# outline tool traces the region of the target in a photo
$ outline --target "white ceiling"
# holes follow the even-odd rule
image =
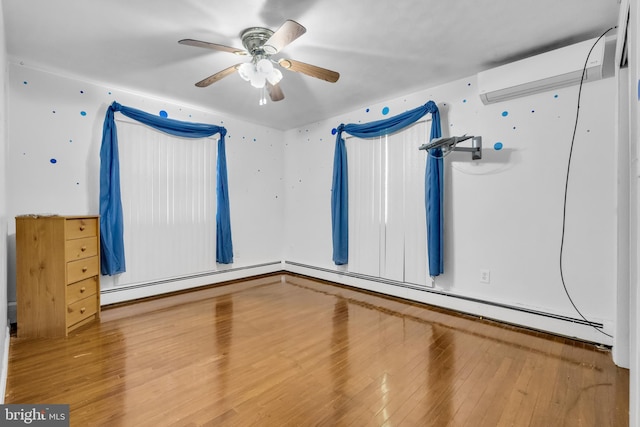
[[[377,0],[50,0],[2,0],[9,60],[95,82],[175,100],[181,103],[214,110],[279,129],[291,129],[460,78],[533,54],[597,36],[617,24],[619,0],[451,0],[398,0],[394,2]],[[259,91],[234,74],[206,88],[196,88],[194,83],[227,67],[247,60],[229,53],[180,45],[177,40],[190,38],[242,48],[239,33],[247,27],[260,26],[276,29],[287,19],[296,20],[307,28],[307,32],[275,56],[294,59],[341,72],[340,80],[334,84],[286,70],[281,85],[286,98],[279,102],[258,106]]]

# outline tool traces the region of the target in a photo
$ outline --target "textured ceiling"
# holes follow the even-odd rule
[[[597,36],[617,23],[619,0],[545,0],[529,1],[499,0],[452,1],[430,0],[399,0],[394,3],[369,0],[223,0],[3,0],[7,50],[10,61],[160,97],[165,97],[185,104],[214,110],[279,129],[289,129],[474,74],[480,71],[533,54]],[[239,33],[247,27],[260,26],[276,29],[287,19],[295,20],[308,28],[306,33],[273,58],[291,58],[340,72],[341,78],[335,85],[294,72],[283,71],[284,78],[280,85],[285,95],[284,101],[258,106],[259,91],[234,74],[206,88],[195,88],[195,82],[246,59],[228,53],[180,45],[177,40],[190,38],[242,48]]]

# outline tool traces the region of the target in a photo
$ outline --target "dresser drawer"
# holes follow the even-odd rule
[[[72,261],[86,258],[98,255],[98,237],[89,237],[80,239],[68,240],[65,243],[65,256],[67,261]]]
[[[97,236],[98,224],[97,218],[80,218],[76,219],[66,219],[66,239],[76,239],[80,238]]]
[[[74,283],[92,276],[97,276],[99,272],[99,260],[97,256],[94,257],[73,261],[67,263],[67,284]]]
[[[90,296],[95,295],[98,291],[98,276],[94,276],[92,277],[66,286],[66,298],[67,304],[71,304],[77,301]]]
[[[80,300],[73,303],[67,305],[67,322],[68,328],[75,324],[87,318],[96,314],[98,307],[97,300],[95,295]]]

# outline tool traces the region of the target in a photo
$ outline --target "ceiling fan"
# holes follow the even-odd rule
[[[270,57],[277,54],[286,46],[305,33],[307,28],[292,20],[286,20],[275,32],[269,29],[260,27],[253,27],[245,29],[240,35],[244,50],[219,44],[190,39],[179,40],[180,44],[211,49],[231,53],[242,56],[251,56],[251,61],[237,64],[220,71],[196,83],[197,87],[206,87],[237,71],[240,76],[257,88],[262,89],[262,95],[260,99],[260,105],[266,103],[265,89],[269,94],[270,99],[275,102],[284,99],[284,95],[279,85],[282,75],[279,69],[273,66],[276,64],[287,70],[297,72],[333,83],[339,79],[339,73],[337,72],[291,59],[282,58],[276,61]]]

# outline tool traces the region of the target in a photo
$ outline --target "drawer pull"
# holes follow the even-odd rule
[[[86,246],[82,246],[81,248],[81,252],[85,252],[87,249],[87,247]]]
[[[79,227],[80,231],[84,231],[86,227],[85,225],[82,225]]]
[[[86,266],[82,268],[82,272],[84,273],[88,270],[88,266],[87,268]]]
[[[84,286],[80,288],[80,293],[84,293],[86,290],[86,286],[85,288]]]
[[[86,310],[85,306],[84,308],[83,306],[80,310],[80,313],[83,314],[84,314],[84,313]]]

